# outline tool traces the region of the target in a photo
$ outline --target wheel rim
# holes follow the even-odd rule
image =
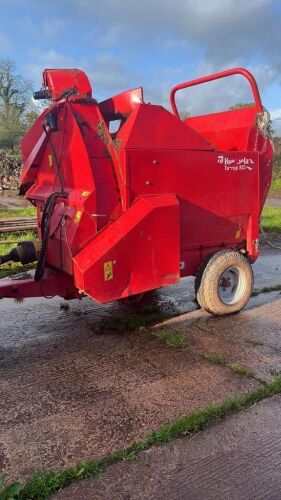
[[[241,269],[237,267],[231,267],[226,269],[220,277],[219,280],[218,290],[219,296],[222,302],[227,305],[231,305],[235,304],[240,301],[243,297],[247,286],[247,280],[245,272]]]

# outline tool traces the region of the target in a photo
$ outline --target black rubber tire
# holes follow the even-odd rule
[[[254,282],[252,267],[248,259],[238,251],[226,250],[222,250],[212,255],[207,262],[202,272],[198,273],[197,288],[197,301],[201,307],[212,315],[219,316],[236,313],[240,311],[247,303],[251,296]],[[239,294],[236,301],[234,296],[232,303],[225,303],[221,298],[219,292],[220,281],[223,274],[230,269],[234,270],[237,273],[239,286],[241,280],[241,289],[238,288]]]
[[[198,268],[195,278],[194,285],[195,297],[197,297],[197,295],[201,282],[204,270],[209,261],[212,257],[215,254],[210,254],[203,259]]]

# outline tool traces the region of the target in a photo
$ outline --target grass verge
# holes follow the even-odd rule
[[[36,216],[36,210],[34,206],[31,205],[25,208],[2,208],[0,211],[0,218],[4,218],[23,217],[32,217]]]
[[[261,387],[253,389],[242,395],[230,397],[220,404],[207,406],[197,411],[190,413],[172,421],[150,434],[143,441],[135,443],[128,447],[112,453],[101,459],[92,460],[80,462],[74,467],[53,471],[51,470],[38,473],[28,479],[25,485],[21,486],[20,491],[13,497],[22,500],[41,500],[49,498],[52,494],[59,490],[64,488],[72,483],[87,479],[95,480],[106,471],[109,466],[120,461],[136,459],[141,452],[155,445],[161,445],[179,437],[191,434],[199,430],[204,428],[208,425],[223,418],[232,413],[240,412],[249,408],[256,403],[273,395],[281,393],[281,376],[279,375],[270,382]]]
[[[280,233],[281,231],[281,208],[277,207],[265,206],[263,210],[261,220],[261,224],[264,230],[268,232],[276,233]]]
[[[281,178],[277,178],[273,180],[272,181],[270,189],[270,194],[274,193],[276,191],[281,190]]]

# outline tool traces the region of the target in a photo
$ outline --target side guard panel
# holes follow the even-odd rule
[[[164,286],[179,281],[179,204],[175,194],[164,194],[139,197],[132,206],[116,220],[105,228],[81,251],[74,257],[74,278],[76,287],[83,291],[92,298],[103,303]]]

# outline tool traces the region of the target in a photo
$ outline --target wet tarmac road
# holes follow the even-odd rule
[[[20,304],[5,300],[0,302],[1,327],[0,344],[0,468],[8,480],[23,479],[38,469],[55,468],[72,465],[78,460],[98,457],[142,438],[168,420],[202,407],[209,403],[217,403],[233,394],[241,393],[260,384],[257,379],[268,380],[281,369],[280,357],[281,347],[280,327],[281,315],[281,292],[262,294],[252,299],[244,312],[228,318],[213,318],[195,307],[191,278],[175,286],[157,293],[153,300],[157,300],[161,309],[183,314],[167,321],[163,327],[172,332],[181,332],[191,344],[186,349],[173,349],[154,336],[152,331],[125,333],[101,331],[98,327],[99,320],[110,315],[127,315],[129,310],[119,303],[106,306],[95,305],[89,300],[71,301],[69,310],[60,309],[61,299],[29,299]],[[255,266],[257,288],[281,283],[280,275],[281,257],[275,253],[264,256]],[[243,363],[254,371],[256,378],[246,378],[225,367],[208,363],[202,359],[201,352],[222,352],[228,361]]]
[[[227,369],[207,364],[190,349],[174,349],[171,353],[171,348],[147,332],[125,334],[96,331],[96,315],[90,308],[92,304],[83,304],[84,312],[77,317],[72,311],[65,312],[59,309],[57,302],[17,305],[1,314],[0,383],[1,400],[0,405],[1,432],[0,437],[0,467],[9,480],[22,478],[38,469],[59,467],[73,464],[78,460],[101,456],[144,437],[148,433],[167,421],[193,409],[197,409],[215,400],[220,402],[228,395],[247,390],[256,383],[230,373]]]
[[[258,404],[242,414],[233,415],[224,420],[213,425],[194,436],[178,439],[162,447],[154,447],[143,453],[137,461],[119,463],[109,468],[103,477],[94,482],[89,481],[73,485],[55,496],[55,500],[112,500],[149,500],[204,500],[279,500],[281,488],[281,396],[276,396]]]

